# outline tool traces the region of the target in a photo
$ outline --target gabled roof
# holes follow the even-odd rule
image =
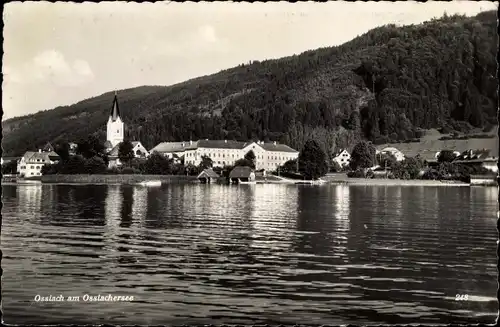
[[[119,153],[119,147],[121,143],[121,142],[116,145],[108,152],[108,156],[113,157],[118,157]],[[136,145],[141,143],[138,141],[131,141],[131,143],[135,148],[135,144]]]
[[[112,107],[110,114],[110,117],[113,122],[117,120],[120,116],[121,117],[118,103],[116,91],[115,94]]]
[[[271,142],[273,143],[263,143],[257,144],[267,151],[280,152],[284,152],[297,153],[298,151],[293,149],[290,147],[284,144],[277,143]]]
[[[104,143],[104,147],[107,149],[113,148],[112,147],[112,143],[108,140]]]
[[[198,178],[206,177],[213,178],[218,178],[219,176],[218,174],[213,171],[213,169],[204,169],[198,176]]]
[[[232,178],[249,178],[251,173],[253,172],[251,168],[247,166],[237,166],[231,171],[229,177]]]
[[[248,145],[249,145],[253,142],[244,142],[229,140],[201,140],[192,143],[198,148],[207,148],[228,149],[242,149]]]
[[[45,146],[41,149],[43,150],[41,151],[48,152],[54,151],[54,147],[52,146],[50,142],[47,142]]]
[[[119,147],[120,143],[116,145],[109,151],[108,156],[115,157],[117,157],[119,152]]]
[[[41,152],[27,151],[23,157],[26,163],[39,163],[37,164],[44,163],[49,163],[52,156],[52,158],[60,157],[54,152]]]
[[[186,144],[189,145],[189,142],[162,142],[150,150],[150,152],[154,152],[155,151],[160,153],[173,152],[182,152],[186,150]]]
[[[333,158],[337,157],[345,151],[350,155],[350,153],[345,149],[339,149],[341,150],[337,150],[335,153],[334,151]]]
[[[149,151],[151,152],[156,151],[161,153],[164,152],[182,152],[188,150],[195,150],[199,148],[220,149],[243,149],[248,146],[255,142],[244,142],[229,140],[209,140],[205,139],[192,142],[188,141],[180,142],[162,142]],[[295,150],[286,145],[277,143],[278,144],[270,143],[254,143],[261,146],[265,151],[287,152],[296,153],[299,152]]]

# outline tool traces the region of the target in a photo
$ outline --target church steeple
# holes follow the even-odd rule
[[[107,125],[107,140],[113,147],[122,142],[124,137],[124,124],[121,117],[117,97],[117,93],[115,90],[115,94],[110,114]]]
[[[117,93],[115,90],[115,94],[112,107],[110,114],[110,117],[113,122],[117,120],[119,118],[121,119],[117,97]]]

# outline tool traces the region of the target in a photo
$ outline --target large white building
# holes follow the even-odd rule
[[[31,151],[27,151],[22,158],[18,161],[17,170],[20,177],[24,177],[28,178],[33,177],[39,177],[42,175],[41,170],[44,165],[52,164],[56,163],[59,159],[59,155],[52,151],[46,152],[41,149],[37,152]]]
[[[123,165],[118,158],[119,150],[119,146],[124,140],[124,123],[121,117],[118,102],[117,95],[115,91],[113,103],[109,118],[107,124],[107,140],[104,145],[108,154],[109,160],[109,167],[114,167]],[[140,141],[132,141],[132,142],[134,157],[139,158],[145,158],[149,156],[149,153],[141,143]]]
[[[290,160],[297,159],[299,152],[286,145],[275,142],[265,142],[261,141],[255,142],[244,142],[225,140],[198,140],[200,141],[176,142],[164,142],[159,144],[149,151],[156,152],[171,158],[175,155],[179,158],[184,157],[185,164],[200,165],[202,156],[206,156],[212,159],[214,167],[220,167],[232,165],[238,160],[243,158],[250,151],[254,152],[255,158],[256,170],[274,171],[279,166]]]

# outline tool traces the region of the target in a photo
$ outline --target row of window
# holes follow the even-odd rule
[[[220,165],[233,164],[234,164],[234,160],[233,162],[229,161],[228,162],[224,161],[215,161],[212,163]],[[280,165],[277,163],[269,163],[268,162],[267,167],[277,167]],[[186,161],[188,163],[194,164],[194,161],[188,161],[190,160]],[[258,164],[257,166],[259,166]]]
[[[278,161],[285,160],[291,160],[293,159],[279,156],[267,156],[267,159],[270,160],[280,160]],[[221,158],[219,157],[225,158],[225,154],[222,154],[222,157],[220,153],[216,154],[215,153],[213,154],[208,154],[208,157],[213,158],[217,158],[215,157]],[[197,154],[195,153],[186,153],[186,157],[197,157]],[[256,159],[264,159],[264,156],[260,155],[256,155]],[[236,155],[234,154],[231,155],[231,157],[228,153],[228,158],[236,158]]]
[[[35,166],[31,165],[30,168],[31,169],[41,169],[42,166]],[[21,166],[20,169],[26,169],[26,166]]]

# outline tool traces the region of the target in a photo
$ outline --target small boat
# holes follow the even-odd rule
[[[154,187],[161,186],[162,182],[158,180],[156,181],[144,181],[139,183],[139,185],[144,186]]]
[[[241,184],[257,184],[256,181],[251,181],[245,182],[238,179],[238,183]]]
[[[300,184],[317,185],[322,185],[327,182],[321,179],[317,179],[319,180],[311,180],[297,181],[296,184]]]

